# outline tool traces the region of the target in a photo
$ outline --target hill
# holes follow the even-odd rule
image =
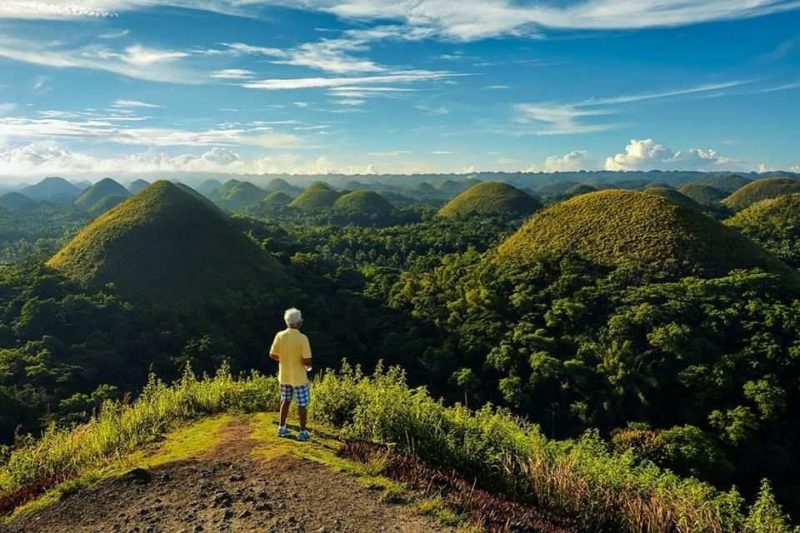
[[[88,211],[106,197],[115,196],[125,198],[130,195],[129,191],[119,183],[110,178],[104,178],[85,190],[74,202],[75,206],[81,209]]]
[[[0,207],[1,207],[9,211],[14,211],[32,208],[38,205],[38,202],[23,194],[16,192],[10,192],[0,196]]]
[[[249,182],[232,179],[226,182],[215,194],[215,199],[217,203],[226,209],[234,211],[242,210],[254,205],[267,196],[266,191]]]
[[[381,216],[388,215],[393,209],[392,205],[382,196],[374,191],[361,191],[349,192],[339,197],[334,204],[334,209],[357,215],[376,215]]]
[[[282,178],[275,178],[264,188],[268,193],[281,192],[292,198],[298,195],[302,190],[302,188],[291,184]]]
[[[678,189],[679,192],[692,199],[698,203],[707,206],[717,205],[727,194],[723,191],[707,184],[694,182],[685,184]]]
[[[86,210],[91,216],[97,216],[105,212],[123,202],[128,196],[114,195],[109,196],[106,196],[97,202]]]
[[[215,179],[209,179],[204,181],[194,188],[203,195],[207,197],[211,197],[219,191],[222,187],[222,183]]]
[[[723,200],[722,204],[731,209],[736,210],[740,210],[763,200],[777,197],[788,194],[796,193],[800,193],[800,180],[785,178],[766,178],[751,182],[737,190]]]
[[[164,181],[159,181],[97,218],[47,262],[48,266],[93,289],[99,289],[112,282],[121,295],[136,301],[166,306],[177,303],[192,303],[210,296],[218,296],[227,291],[270,285],[280,274],[280,267],[253,243],[233,228],[225,214],[197,193],[187,187]]]
[[[259,202],[259,205],[267,207],[287,207],[292,200],[292,198],[284,192],[277,191],[269,194],[264,199]]]
[[[324,183],[316,183],[311,185],[307,188],[290,203],[288,207],[304,210],[322,210],[332,208],[339,197],[340,193],[334,190],[328,185]]]
[[[721,175],[694,181],[691,183],[694,183],[711,186],[726,193],[731,193],[751,182],[751,180],[735,174],[731,174],[729,175]]]
[[[566,191],[566,195],[569,197],[577,196],[583,194],[585,194],[597,191],[595,187],[585,184],[577,184],[572,187]]]
[[[499,258],[524,264],[538,257],[577,254],[601,265],[616,266],[627,263],[656,266],[660,270],[675,275],[693,274],[709,276],[723,275],[733,269],[759,267],[768,271],[780,273],[795,279],[795,275],[788,267],[741,234],[698,212],[685,208],[658,196],[640,192],[611,190],[586,194],[554,205],[534,215],[513,235],[499,247]]]
[[[736,228],[760,244],[766,249],[796,268],[800,268],[800,194],[790,194],[771,199],[765,200],[756,203],[739,212],[724,223],[730,226]]]
[[[438,214],[444,217],[451,217],[466,216],[475,214],[482,215],[527,215],[540,208],[541,204],[538,200],[510,185],[499,182],[483,182],[469,188],[451,200],[441,208]]]
[[[136,194],[140,192],[149,186],[151,183],[143,179],[137,179],[129,184],[128,191],[132,194]]]
[[[26,196],[34,200],[60,204],[67,204],[72,203],[74,199],[78,197],[82,190],[61,177],[48,177],[33,185],[23,188],[20,192]]]
[[[673,188],[651,187],[645,189],[643,193],[659,196],[667,199],[685,208],[701,212],[706,208],[702,205]]]

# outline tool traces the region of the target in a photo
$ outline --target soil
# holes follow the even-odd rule
[[[333,471],[324,465],[286,454],[267,461],[254,460],[249,453],[255,445],[246,422],[236,421],[225,428],[222,440],[210,453],[194,459],[171,463],[149,470],[137,469],[117,478],[106,480],[90,488],[78,492],[59,502],[0,527],[10,533],[60,532],[122,532],[126,533],[175,532],[374,532],[441,532],[450,530],[439,523],[418,514],[411,507],[382,501],[377,493],[360,484],[349,475]]]

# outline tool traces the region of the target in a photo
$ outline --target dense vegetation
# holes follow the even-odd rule
[[[738,213],[733,217],[726,221],[727,224],[738,229],[792,266],[800,269],[800,194],[790,194],[756,203]]]
[[[787,178],[766,178],[749,183],[731,194],[722,201],[723,205],[733,210],[740,210],[748,207],[760,201],[788,194],[796,193],[800,193],[800,180]]]
[[[726,197],[726,193],[712,186],[700,183],[689,183],[680,187],[678,191],[702,205],[714,205],[716,204]]]
[[[750,502],[757,496],[762,478],[769,478],[779,501],[798,516],[800,462],[800,303],[795,272],[734,229],[655,194],[608,190],[584,194],[535,213],[526,221],[510,216],[436,217],[436,186],[405,206],[377,215],[350,209],[288,207],[289,192],[273,205],[263,198],[232,219],[180,186],[159,183],[92,222],[66,250],[74,249],[76,274],[43,266],[39,256],[0,271],[0,402],[10,407],[0,413],[0,434],[7,443],[19,423],[25,433],[55,421],[62,425],[82,420],[107,399],[138,393],[151,368],[171,380],[188,361],[199,372],[213,370],[226,358],[236,370],[265,368],[264,347],[281,322],[280,310],[292,304],[303,308],[318,364],[338,366],[342,356],[372,369],[379,357],[404,367],[412,384],[426,384],[434,396],[476,408],[492,401],[537,426],[504,425],[509,415],[475,415],[478,422],[455,423],[464,411],[436,407],[392,380],[360,385],[360,378],[341,376],[336,379],[363,392],[332,410],[355,436],[400,442],[400,429],[431,445],[418,448],[431,462],[481,469],[456,450],[471,424],[484,423],[502,443],[526,442],[525,451],[542,450],[527,495],[554,509],[629,527],[624,509],[645,494],[663,517],[694,516],[694,505],[713,510],[701,519],[743,531],[762,512],[746,518],[740,496],[726,492],[734,483]],[[161,297],[160,286],[141,282],[142,272],[183,239],[194,244],[176,253],[184,279],[170,280],[184,292],[219,285],[214,277],[199,286],[189,266],[234,243],[246,243],[286,276],[285,282],[256,291],[217,292],[193,308],[157,309],[119,282],[127,278]],[[789,229],[797,209],[788,203],[784,209],[745,210],[730,223],[789,262],[798,234]],[[102,282],[90,283],[84,273],[110,267],[115,238],[138,250],[137,259],[117,264]],[[227,243],[205,248],[205,227],[197,220],[179,232],[181,212],[212,218]],[[379,405],[369,391],[379,386],[395,401]],[[717,488],[664,474],[664,467],[681,476],[694,476]],[[524,490],[486,474],[502,490]],[[328,186],[311,186],[327,196],[343,196]],[[757,509],[770,508],[771,493],[766,491]],[[478,460],[494,464],[480,448],[474,448]],[[435,418],[442,433],[424,432]],[[356,418],[348,420],[346,406],[359,407]],[[176,204],[163,210],[161,193]],[[367,426],[367,412],[383,425]],[[142,227],[146,240],[132,239]],[[423,407],[437,416],[424,419]],[[61,240],[71,232],[64,223]]]

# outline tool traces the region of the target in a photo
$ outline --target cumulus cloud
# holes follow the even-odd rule
[[[636,140],[632,139],[626,147],[624,152],[608,157],[605,163],[605,169],[615,171],[663,169],[661,170],[713,170],[728,169],[742,166],[739,161],[723,156],[713,149],[693,149],[674,151],[668,147],[651,139]]]
[[[560,171],[576,171],[586,169],[587,164],[588,152],[584,150],[576,150],[560,156],[556,155],[551,155],[545,159],[544,170],[549,172]]]

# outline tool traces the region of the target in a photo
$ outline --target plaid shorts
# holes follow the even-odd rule
[[[297,405],[300,407],[307,407],[310,402],[310,388],[308,383],[300,386],[285,385],[281,383],[280,388],[280,396],[281,402],[291,402],[294,395],[297,400]]]

